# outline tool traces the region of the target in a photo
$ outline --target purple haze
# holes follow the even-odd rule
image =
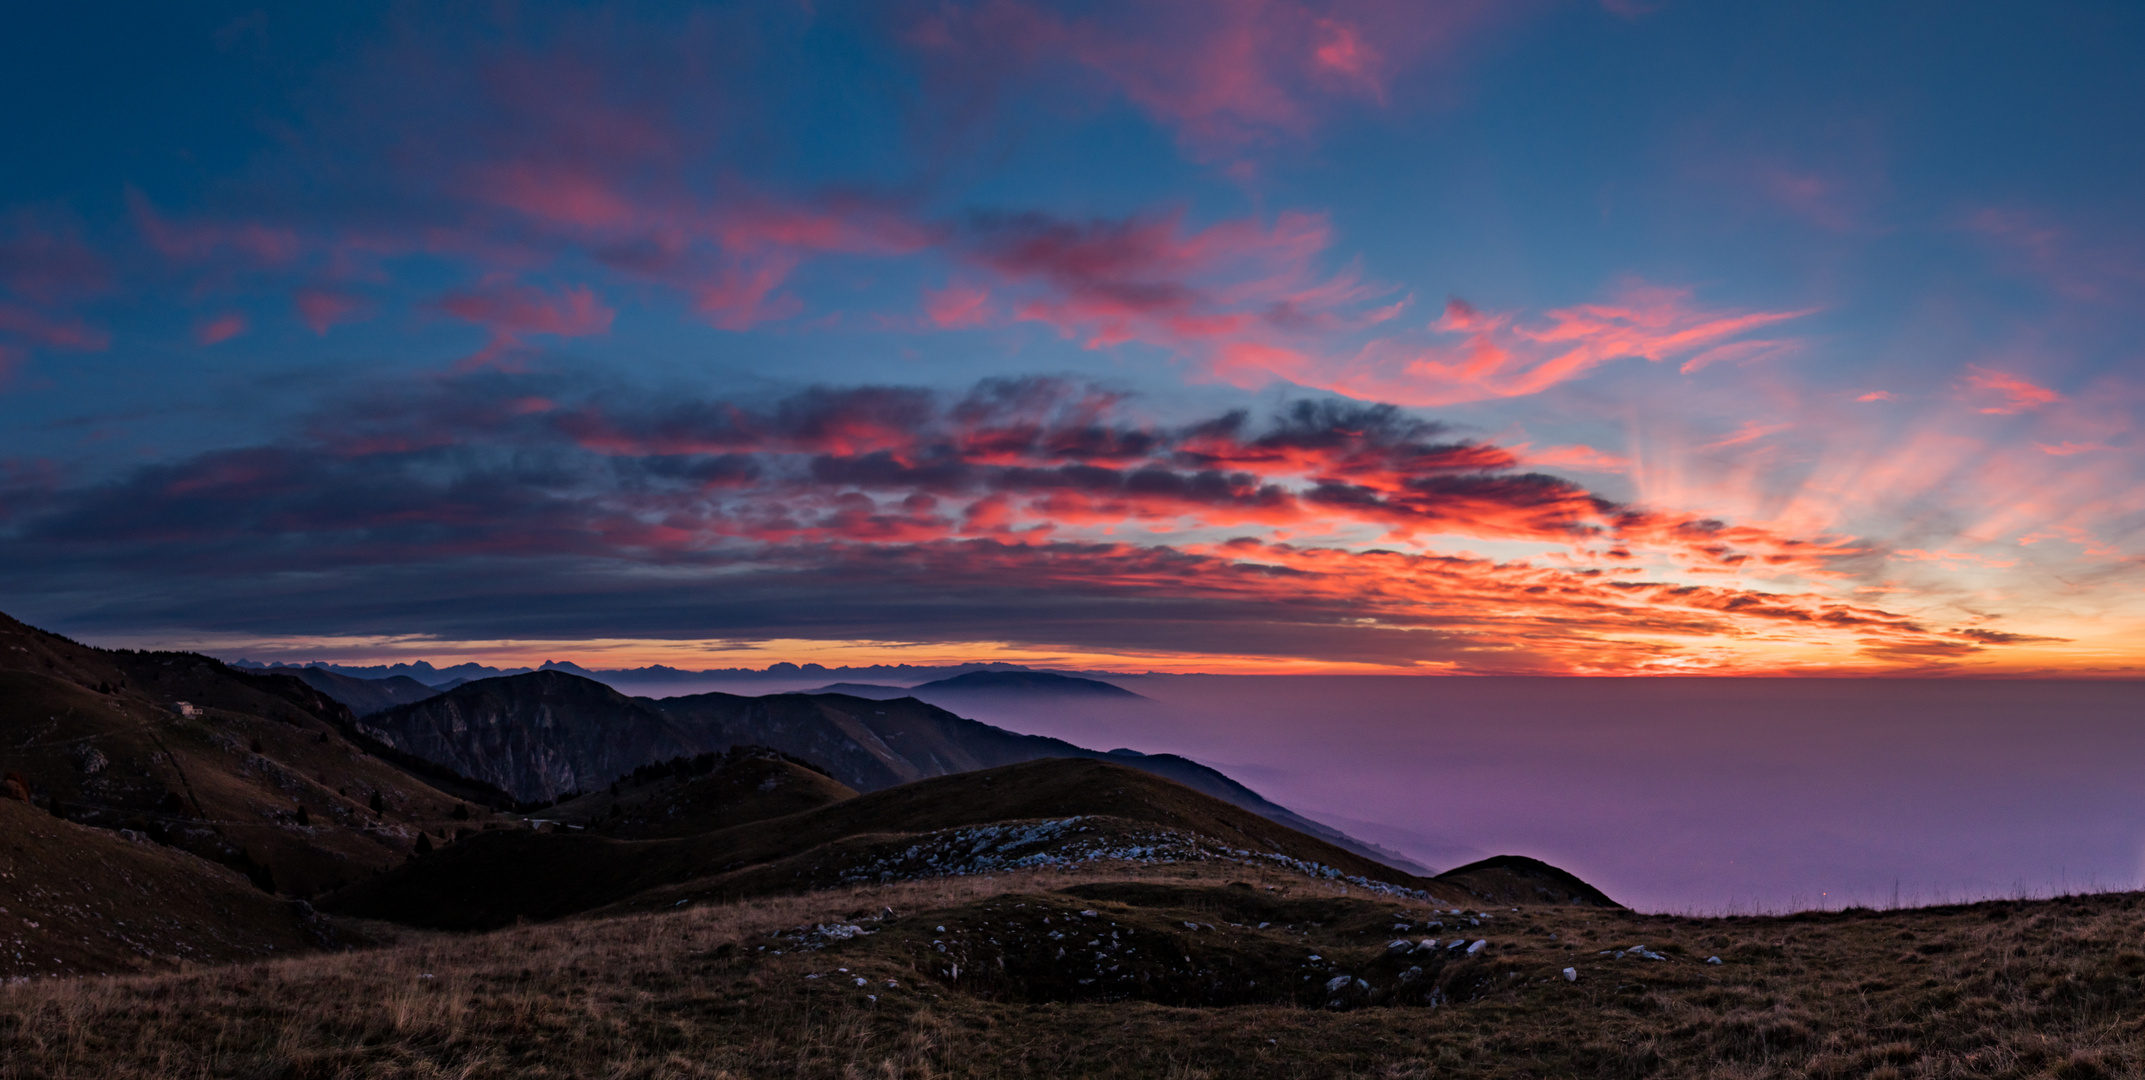
[[[2145,682],[2021,681],[1151,676],[1112,680],[1157,702],[1131,708],[1089,703],[967,705],[956,712],[1093,746],[1180,753],[1217,766],[1276,801],[1442,868],[1490,852],[1533,855],[1574,871],[1626,904],[1646,910],[1711,911],[1907,903],[2138,885],[2145,827]]]

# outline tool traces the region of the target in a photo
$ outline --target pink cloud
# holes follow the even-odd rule
[[[55,222],[25,210],[16,210],[0,221],[0,285],[33,302],[49,304],[84,298],[105,291],[110,285],[110,271],[105,259],[82,243],[68,220]]]
[[[138,228],[153,249],[174,261],[200,261],[227,250],[260,264],[277,265],[292,263],[304,253],[306,245],[294,229],[260,222],[222,222],[214,221],[174,222],[161,215],[137,189],[127,190],[127,201]]]
[[[2106,451],[2113,448],[2101,443],[2074,443],[2067,440],[2057,445],[2052,445],[2036,442],[2035,446],[2044,453],[2055,456],[2071,456],[2084,453]]]
[[[1203,346],[1241,335],[1344,328],[1351,320],[1338,315],[1343,308],[1376,292],[1347,275],[1320,278],[1312,266],[1330,241],[1330,226],[1318,214],[1282,213],[1269,227],[1253,220],[1226,221],[1194,231],[1186,228],[1180,215],[1075,221],[1034,214],[978,220],[964,239],[965,254],[973,262],[998,274],[1014,297],[1016,318],[1045,322],[1096,347],[1141,341],[1173,348]]]
[[[953,329],[985,325],[989,320],[989,292],[984,289],[952,283],[943,290],[927,291],[925,297],[925,311],[931,322],[942,329]]]
[[[1553,468],[1563,468],[1594,472],[1621,473],[1629,471],[1634,464],[1630,458],[1581,444],[1547,447],[1536,450],[1523,444],[1512,449],[1527,465]]]
[[[1656,362],[1703,353],[1750,331],[1809,314],[1809,310],[1772,312],[1710,311],[1692,305],[1689,291],[1627,282],[1606,302],[1550,311],[1538,319],[1524,320],[1511,313],[1485,313],[1456,298],[1430,328],[1439,340],[1420,342],[1401,337],[1373,341],[1347,356],[1323,358],[1304,349],[1261,342],[1233,344],[1220,350],[1215,369],[1224,378],[1247,384],[1266,374],[1350,396],[1421,407],[1533,394],[1578,377],[1611,360],[1636,357]],[[1782,349],[1791,342],[1765,342],[1768,349]]]
[[[355,321],[364,316],[370,306],[362,298],[343,293],[322,289],[303,289],[293,296],[294,305],[305,324],[317,334],[325,335],[331,327],[340,323]]]
[[[0,332],[26,338],[31,345],[81,351],[98,351],[109,347],[110,339],[106,332],[71,316],[54,314],[37,306],[21,304],[0,300]]]
[[[1857,215],[1852,207],[1857,195],[1841,180],[1820,173],[1771,165],[1758,168],[1755,177],[1759,191],[1777,205],[1819,227],[1836,232],[1846,232],[1857,228]]]
[[[1802,347],[1802,342],[1789,340],[1765,340],[1761,339],[1726,344],[1707,349],[1683,363],[1678,371],[1684,374],[1690,374],[1717,363],[1749,364],[1796,352]]]
[[[1335,103],[1352,99],[1383,104],[1397,75],[1428,58],[1450,55],[1465,38],[1498,14],[1498,6],[1463,0],[1432,5],[1385,0],[1192,0],[1161,6],[1124,2],[1091,5],[1074,14],[1024,0],[996,0],[965,10],[944,8],[914,27],[910,40],[931,53],[954,54],[945,67],[983,69],[1004,78],[1045,78],[1037,73],[1059,64],[1087,74],[1153,119],[1172,128],[1190,155],[1209,160],[1225,159],[1247,148],[1308,134]]]
[[[1722,438],[1703,445],[1701,449],[1720,449],[1750,443],[1774,434],[1791,429],[1794,425],[1790,423],[1762,424],[1754,420],[1744,422],[1736,431]]]
[[[1897,400],[1897,395],[1888,391],[1875,391],[1856,396],[1855,401],[1864,403],[1877,402],[1888,402]]]
[[[239,336],[246,332],[249,326],[247,318],[241,313],[232,312],[219,316],[198,325],[193,332],[196,343],[205,346],[217,344]]]
[[[437,301],[436,307],[459,318],[484,325],[507,337],[533,333],[567,336],[585,336],[608,332],[616,311],[603,303],[585,286],[570,287],[549,293],[533,287],[494,282],[473,289],[452,291]]]
[[[2003,399],[2000,403],[1980,408],[1980,413],[1994,415],[2010,415],[2034,410],[2062,399],[2055,391],[2028,382],[2017,376],[1969,364],[1965,385],[1971,389],[1995,394]]]
[[[2104,227],[2085,237],[2047,212],[2030,208],[1989,206],[1976,209],[1963,218],[1962,228],[1983,238],[2013,261],[2013,269],[2040,279],[2057,293],[2076,300],[2101,302],[2135,296],[2139,285],[2145,285],[2145,260],[2141,260],[2134,235],[2109,234]]]

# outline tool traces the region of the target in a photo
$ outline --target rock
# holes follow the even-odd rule
[[[1474,955],[1487,946],[1486,938],[1482,940],[1477,940],[1467,947],[1466,951],[1467,955]]]
[[[1354,981],[1351,976],[1343,975],[1338,975],[1329,980],[1326,986],[1329,994],[1338,993],[1345,989]]]
[[[1387,946],[1388,953],[1395,955],[1408,952],[1414,947],[1414,943],[1404,938],[1398,938],[1389,942]]]
[[[1565,967],[1562,972],[1564,978],[1570,982],[1576,982],[1578,979],[1578,973],[1575,967]]]
[[[1447,951],[1455,951],[1463,948],[1467,945],[1464,939],[1455,939],[1446,946]]]
[[[1403,985],[1410,984],[1422,977],[1423,969],[1419,967],[1411,967],[1400,973],[1399,980]]]
[[[1439,945],[1438,939],[1426,938],[1420,941],[1414,951],[1421,952],[1428,952],[1436,950]]]
[[[1710,956],[1705,962],[1710,965],[1719,965],[1723,963],[1720,957],[1716,956]]]

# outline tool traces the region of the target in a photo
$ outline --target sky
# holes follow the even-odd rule
[[[1700,3],[1689,0],[1192,0],[570,5],[217,4],[25,6],[0,35],[0,459],[0,611],[102,644],[183,647],[248,658],[702,667],[1009,661],[1097,670],[1240,673],[2137,676],[2145,673],[2145,504],[2137,423],[2145,397],[2145,9],[2131,3]]]

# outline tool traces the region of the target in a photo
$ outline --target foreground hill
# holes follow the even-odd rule
[[[300,897],[377,873],[406,859],[423,831],[440,843],[456,829],[481,827],[482,813],[455,809],[490,793],[377,747],[352,730],[349,710],[291,675],[245,673],[202,655],[94,649],[0,616],[0,745],[7,747],[4,767],[13,785],[0,785],[50,815],[105,830],[123,829],[240,872],[261,887]],[[19,879],[0,879],[0,906],[21,887]]]
[[[602,835],[622,839],[664,839],[700,834],[807,811],[856,797],[858,793],[810,764],[767,748],[749,746],[640,769],[607,789],[563,803],[542,812],[545,820],[571,823]]]
[[[126,834],[69,823],[16,799],[0,799],[0,926],[0,983],[16,978],[151,969],[183,962],[214,963],[260,959],[338,943],[337,934],[305,910],[261,891],[242,874],[134,833]]]
[[[698,897],[780,894],[850,882],[988,871],[991,867],[1155,858],[1190,859],[1241,851],[1270,857],[1269,862],[1412,891],[1430,884],[1177,784],[1111,762],[1053,759],[919,781],[782,817],[679,839],[627,842],[589,834],[557,835],[518,831],[483,834],[323,899],[324,908],[346,914],[454,929],[495,927],[520,919],[548,919],[623,903],[670,906]]]
[[[1685,1078],[2124,1077],[2145,1068],[2144,900],[2137,893],[1882,912],[1864,910],[1771,917],[1683,918],[1565,905],[1451,909],[1313,883],[1282,870],[1211,861],[906,882],[517,927],[471,937],[428,936],[383,949],[123,979],[48,981],[0,988],[6,1076],[452,1076],[488,1080],[536,1076],[677,1077],[1087,1077]]]
[[[602,789],[636,767],[748,745],[766,746],[820,766],[836,781],[863,792],[917,780],[1048,758],[1084,757],[1110,760],[1168,778],[1355,853],[1415,873],[1425,868],[1281,807],[1212,768],[1176,755],[1146,755],[1127,750],[1101,752],[1049,737],[1021,734],[969,719],[909,696],[889,700],[821,692],[746,697],[722,692],[658,699],[630,698],[605,685],[557,669],[471,682],[434,698],[364,717],[363,731],[389,745],[507,790],[523,802],[545,802]],[[961,679],[1033,678],[1037,673],[982,673]]]

